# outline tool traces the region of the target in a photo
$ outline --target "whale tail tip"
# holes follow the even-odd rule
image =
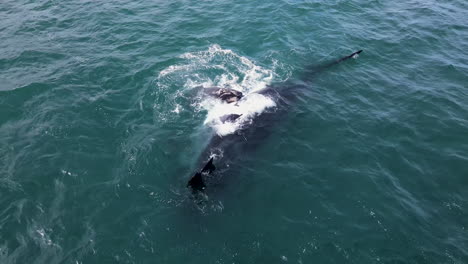
[[[351,53],[351,54],[321,65],[313,65],[306,68],[305,74],[303,78],[304,81],[310,81],[312,77],[316,74],[324,71],[334,66],[350,59],[355,59],[364,51],[361,49]]]
[[[356,58],[358,57],[361,52],[363,52],[363,50],[358,50],[358,51],[353,53],[351,56],[351,57],[355,59]]]
[[[355,52],[350,55],[346,56],[342,58],[337,61],[335,62],[337,63],[333,63],[331,64],[336,64],[344,61],[351,58],[356,59],[359,55],[359,54],[363,52],[363,50],[359,50]]]

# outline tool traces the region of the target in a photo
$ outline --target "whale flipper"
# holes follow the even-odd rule
[[[206,173],[211,174],[216,168],[213,164],[213,157],[211,157],[209,161],[206,164],[201,171],[201,173]]]
[[[202,176],[200,172],[197,172],[189,181],[187,184],[187,187],[189,187],[194,191],[202,191],[204,190],[206,186],[203,180]]]
[[[206,187],[205,183],[203,179],[203,174],[211,174],[216,168],[213,163],[213,156],[205,165],[201,171],[196,173],[195,174],[187,183],[187,187],[189,187],[194,191],[203,191]]]

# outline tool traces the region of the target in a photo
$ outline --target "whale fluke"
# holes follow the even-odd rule
[[[358,54],[359,54],[364,51],[363,50],[359,50],[347,56],[341,58],[337,60],[324,65],[325,66],[320,67],[320,71],[322,71],[330,67],[340,63],[347,60],[351,58],[356,58]]]
[[[340,59],[329,62],[322,65],[318,65],[307,67],[309,68],[305,71],[305,75],[303,78],[303,80],[307,81],[311,79],[314,75],[324,71],[340,63],[352,58],[357,58],[358,55],[363,52],[363,50],[359,50],[347,56],[340,58]]]
[[[359,50],[355,52],[350,55],[347,56],[340,59],[335,63],[338,63],[344,61],[351,58],[356,58],[358,54],[359,54],[364,50]]]

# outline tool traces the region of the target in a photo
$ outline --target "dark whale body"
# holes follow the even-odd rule
[[[275,101],[276,105],[275,109],[268,109],[258,116],[255,119],[250,125],[246,126],[232,134],[225,136],[214,135],[205,149],[201,154],[198,163],[203,164],[201,169],[194,174],[187,183],[187,187],[191,189],[194,194],[201,192],[205,192],[208,187],[216,184],[223,180],[223,176],[227,170],[233,170],[231,164],[235,165],[246,151],[256,149],[268,136],[273,127],[283,118],[289,107],[293,106],[297,100],[301,89],[307,89],[309,83],[301,81],[296,83],[283,84],[279,86],[273,85],[269,86],[257,92],[269,97]],[[233,89],[216,87],[205,88],[205,93],[228,103],[236,102],[243,97],[242,93]],[[315,67],[313,71],[307,72],[307,78],[316,73],[327,69],[333,66],[356,56],[362,52],[362,49],[349,55],[321,66]],[[232,114],[221,117],[221,122],[232,122],[241,116],[236,114]]]

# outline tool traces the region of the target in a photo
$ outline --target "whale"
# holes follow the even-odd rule
[[[208,95],[212,97],[217,98],[227,103],[232,103],[237,102],[243,97],[243,93],[237,90],[231,88],[219,87],[210,87],[206,88],[203,88],[203,92]]]
[[[259,145],[263,143],[275,126],[283,119],[290,108],[294,106],[301,95],[301,90],[309,88],[311,77],[332,67],[353,58],[356,58],[364,50],[359,50],[348,55],[321,65],[309,67],[304,71],[304,77],[296,81],[291,81],[287,83],[269,85],[264,88],[253,93],[266,96],[274,101],[277,106],[272,109],[268,109],[259,114],[244,124],[232,134],[224,135],[213,135],[204,149],[199,156],[197,162],[199,169],[189,176],[186,186],[194,195],[203,194],[210,188],[218,185],[222,182],[226,180],[229,171],[235,170],[236,165],[240,165],[243,154],[250,150],[255,150]],[[246,95],[239,91],[228,87],[207,87],[202,89],[204,94],[222,102],[228,104],[235,104],[240,103],[253,94]],[[233,113],[219,117],[221,123],[230,122],[236,122],[242,119],[242,114]]]

